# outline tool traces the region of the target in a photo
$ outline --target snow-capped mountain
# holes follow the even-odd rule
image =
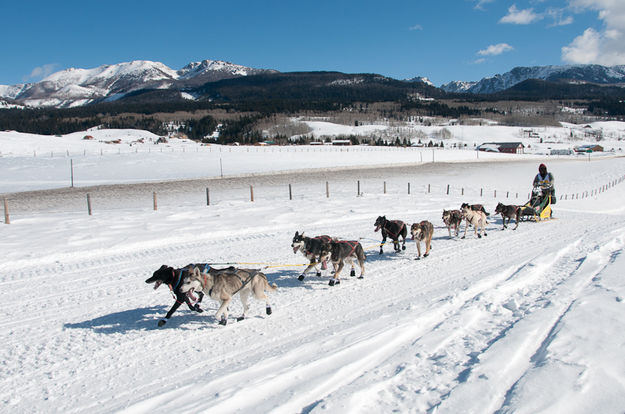
[[[0,98],[11,99],[21,104],[36,107],[44,106],[65,107],[78,106],[102,100],[115,100],[130,92],[142,89],[164,89],[198,85],[211,81],[266,72],[266,70],[249,68],[221,61],[203,60],[205,61],[191,63],[176,71],[159,62],[145,61],[134,61],[111,65],[105,65],[90,69],[71,68],[57,72],[36,83],[13,85],[0,85]]]
[[[208,60],[203,61],[190,63],[181,69],[177,71],[179,82],[186,86],[194,86],[209,82],[217,81],[223,79],[254,75],[264,73],[278,73],[274,70],[260,69],[251,68],[222,61]]]
[[[608,67],[599,65],[570,65],[566,66],[551,66],[517,67],[506,73],[483,79],[477,82],[469,82],[455,81],[442,85],[441,88],[447,92],[484,94],[502,91],[528,79],[537,79],[549,81],[584,83],[609,84],[625,83],[625,65]]]
[[[417,76],[409,79],[404,80],[407,82],[409,82],[422,83],[430,86],[434,86],[434,85],[429,78],[421,76]]]

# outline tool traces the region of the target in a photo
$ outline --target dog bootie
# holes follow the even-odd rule
[[[272,313],[272,308],[269,306],[267,306],[266,309],[266,313],[267,315],[271,315]]]

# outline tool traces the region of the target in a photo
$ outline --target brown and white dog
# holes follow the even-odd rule
[[[425,252],[423,256],[424,258],[428,256],[431,249],[431,242],[433,235],[434,228],[431,222],[425,220],[418,223],[413,223],[411,227],[411,233],[412,237],[416,242],[418,253],[418,257],[414,260],[419,260],[421,257],[421,253],[420,242],[423,241],[425,242]]]
[[[238,293],[243,307],[243,315],[236,320],[244,319],[249,308],[248,301],[249,296],[252,295],[259,300],[264,300],[266,304],[266,312],[269,316],[272,312],[269,300],[265,293],[266,290],[276,291],[278,285],[269,283],[265,274],[255,269],[234,269],[229,272],[221,272],[216,274],[212,274],[207,272],[201,272],[200,268],[195,266],[183,280],[180,290],[193,300],[194,298],[194,292],[202,292],[215,300],[220,301],[220,306],[216,314],[216,317],[221,325],[226,325],[228,316],[228,306],[234,296]]]
[[[452,238],[451,231],[454,228],[456,238],[458,236],[460,228],[463,218],[462,212],[459,210],[443,210],[442,219],[446,226],[449,232],[449,237]]]
[[[483,233],[484,237],[486,234],[485,229],[487,222],[486,212],[480,210],[476,211],[471,209],[471,207],[467,204],[463,204],[462,212],[466,221],[465,230],[464,234],[462,238],[465,239],[466,235],[469,224],[474,226],[475,235],[479,238],[481,238]],[[481,234],[478,234],[478,229],[481,229]]]
[[[503,230],[508,227],[510,222],[513,217],[515,218],[516,224],[513,229],[514,231],[518,227],[520,218],[521,210],[519,206],[513,205],[505,205],[501,202],[496,206],[495,213],[501,214],[503,225],[502,231]],[[507,224],[505,223],[507,218]]]
[[[345,264],[346,263],[350,264],[352,268],[350,276],[355,276],[355,273],[353,261],[357,259],[361,272],[358,278],[360,279],[364,278],[365,269],[364,265],[366,258],[363,248],[359,241],[341,240],[335,240],[330,243],[331,260],[336,270],[334,276],[334,278],[329,281],[329,285],[333,286],[336,284],[340,284],[340,274]]]

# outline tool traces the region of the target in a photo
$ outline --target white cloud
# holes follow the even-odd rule
[[[569,45],[562,48],[562,58],[565,62],[582,64],[593,63],[610,66],[614,65],[625,64],[625,1],[621,0],[569,0],[569,6],[577,12],[598,11],[598,17],[605,25],[600,31],[592,28],[586,29],[583,34],[576,37]]]
[[[476,2],[475,9],[484,10],[483,6],[486,4],[493,2],[495,0],[477,0]]]
[[[508,10],[508,14],[500,19],[498,23],[523,24],[529,24],[535,21],[542,19],[541,15],[534,13],[533,8],[521,10],[517,9],[516,5],[512,5]]]
[[[39,67],[33,69],[30,75],[22,77],[24,81],[35,80],[39,80],[44,78],[48,76],[53,73],[58,65],[56,64],[46,64]]]
[[[594,29],[590,28],[585,30],[584,34],[575,38],[575,40],[568,46],[562,48],[562,57],[564,61],[572,63],[582,64],[595,63],[599,54],[600,35]]]
[[[481,56],[494,56],[502,54],[502,53],[510,51],[515,49],[513,47],[506,43],[498,43],[500,44],[492,45],[488,46],[488,48],[478,51],[477,54]]]
[[[571,15],[566,16],[564,15],[565,11],[564,9],[560,9],[550,8],[545,13],[546,16],[550,17],[554,22],[548,26],[551,27],[564,26],[572,24],[574,20]]]
[[[412,31],[419,30],[419,31],[423,30],[423,27],[419,24],[417,24],[408,28],[410,29],[408,30]]]

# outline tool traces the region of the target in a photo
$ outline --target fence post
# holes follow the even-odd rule
[[[10,224],[8,202],[6,198],[5,197],[3,201],[4,203],[4,208],[5,224]]]
[[[483,188],[480,188],[480,197],[484,196],[483,195]]]
[[[90,193],[87,193],[87,199],[88,215],[92,216],[92,209]]]
[[[428,184],[428,193],[430,193],[430,184]]]
[[[506,198],[509,198],[509,192],[510,191],[506,192]]]
[[[450,186],[448,183],[447,186],[446,194],[449,195],[449,192]]]
[[[410,190],[411,190],[410,186],[410,182],[408,182],[408,195],[410,195]]]
[[[461,195],[464,196],[464,188],[461,188]]]
[[[206,188],[206,200],[207,206],[210,206],[210,195],[209,188]]]
[[[254,202],[254,194],[253,187],[254,186],[250,185],[250,198],[251,202]]]
[[[387,192],[386,181],[384,181],[384,191],[383,189],[385,195]]]
[[[358,180],[357,183],[357,196],[360,196],[361,191],[360,190],[360,180]]]
[[[73,163],[73,159],[70,159],[71,177],[71,188],[75,187],[74,186],[74,174]]]
[[[497,191],[495,190],[494,190],[494,198],[498,197],[497,196],[496,193],[497,195]]]
[[[289,184],[289,200],[292,200],[292,186],[293,185]]]
[[[153,192],[153,210],[156,211],[157,209],[157,196],[156,192]]]
[[[329,198],[329,183],[330,182],[326,181],[326,198]]]

